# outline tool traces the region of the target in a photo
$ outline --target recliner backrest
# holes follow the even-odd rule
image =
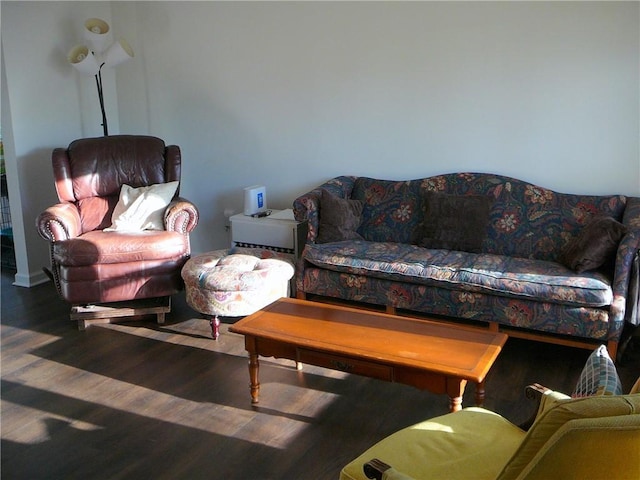
[[[117,135],[113,136],[80,139],[72,142],[66,149],[58,148],[53,151],[52,159],[56,191],[61,202],[71,202],[77,205],[81,219],[83,232],[107,228],[111,222],[111,214],[118,200],[121,187],[124,183],[135,188],[143,186],[180,180],[181,168],[181,156],[179,146],[166,146],[163,140],[151,136]]]
[[[578,419],[570,420],[557,430],[518,476],[516,480],[545,480],[552,478],[640,479],[640,414],[618,416]]]
[[[516,452],[498,476],[498,480],[504,480],[517,479],[524,470],[534,468],[535,458],[555,434],[563,429],[565,425],[574,420],[593,419],[600,419],[605,423],[610,421],[610,417],[615,417],[629,415],[635,416],[640,415],[640,395],[595,396],[564,400],[560,400],[551,408],[538,417],[530,429]],[[576,458],[582,458],[580,452],[576,452]],[[625,445],[617,445],[616,448],[625,448]],[[620,437],[622,443],[624,437]]]

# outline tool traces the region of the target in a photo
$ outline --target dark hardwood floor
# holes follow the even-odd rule
[[[2,272],[1,382],[1,475],[7,479],[201,479],[337,479],[341,467],[373,443],[400,428],[447,412],[447,398],[408,387],[308,366],[298,373],[290,361],[261,359],[261,401],[257,407],[250,404],[247,363],[242,337],[228,332],[229,321],[224,323],[219,341],[210,339],[208,323],[187,306],[182,295],[173,296],[173,310],[162,327],[149,320],[91,327],[81,333],[68,318],[68,305],[58,299],[51,283],[27,289],[12,286],[13,274]],[[487,379],[486,406],[518,424],[529,416],[533,407],[523,397],[523,388],[534,381],[570,393],[590,351],[585,350],[510,339]],[[619,366],[622,383],[627,391],[640,373],[640,348],[633,342]],[[475,387],[468,385],[463,405],[471,406]]]

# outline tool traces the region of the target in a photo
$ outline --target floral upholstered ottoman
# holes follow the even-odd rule
[[[295,272],[293,262],[284,255],[262,249],[239,249],[238,248],[208,252],[194,257],[187,261],[181,272],[185,285],[187,303],[195,310],[211,317],[212,338],[217,339],[219,335],[220,317],[239,317],[249,315],[263,308],[276,300],[289,294],[289,282]]]

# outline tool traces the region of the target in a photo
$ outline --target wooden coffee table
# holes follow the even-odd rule
[[[462,398],[467,381],[476,382],[476,404],[483,405],[485,377],[506,341],[507,334],[416,319],[297,299],[283,298],[234,324],[229,330],[245,336],[245,347],[249,355],[250,392],[253,403],[257,403],[259,394],[259,356],[292,359],[300,365],[305,363],[393,382],[397,382],[449,396],[451,412],[462,408]]]

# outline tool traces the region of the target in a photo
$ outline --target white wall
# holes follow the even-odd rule
[[[640,195],[639,3],[628,2],[177,2],[48,3],[2,3],[2,35],[14,127],[19,161],[35,150],[39,155],[78,136],[100,133],[86,131],[99,125],[95,118],[93,94],[64,63],[64,53],[74,42],[69,28],[89,16],[102,16],[133,45],[137,58],[117,69],[117,105],[112,105],[121,133],[153,134],[181,146],[183,153],[183,194],[199,205],[202,219],[192,238],[194,253],[227,245],[224,209],[242,210],[242,187],[264,182],[271,208],[288,208],[295,197],[334,175],[349,174],[404,180],[457,170],[488,171],[518,177],[561,192]],[[40,61],[26,64],[23,43]],[[39,33],[34,40],[26,22],[36,22]],[[38,98],[26,101],[27,92]]]
[[[51,171],[51,152],[53,148],[66,145],[78,137],[102,135],[101,119],[94,77],[80,77],[66,62],[66,53],[73,45],[82,41],[82,27],[85,19],[94,16],[110,19],[110,2],[1,2],[1,23],[3,66],[2,130],[7,147],[6,158],[17,265],[16,285],[27,286],[46,280],[40,269],[50,264],[47,243],[39,237],[35,228],[35,219],[42,210],[57,200]],[[118,124],[115,79],[113,72],[104,72],[105,95],[109,100],[109,117],[117,132]]]
[[[226,239],[222,225],[224,208],[241,209],[241,187],[264,182],[272,206],[288,207],[295,196],[337,174],[351,174],[401,179],[459,170],[492,171],[517,177],[570,193],[640,193],[638,98],[638,4],[584,3],[330,2],[263,3],[227,2],[164,2],[146,3],[114,7],[114,19],[135,18],[141,53],[138,63],[147,95],[120,106],[123,130],[134,130],[141,125],[140,113],[145,101],[147,130],[183,147],[185,175],[184,193],[200,205],[203,217],[193,248],[200,251],[220,246]],[[120,96],[129,85],[118,82]],[[135,123],[128,124],[127,116],[137,115]]]

